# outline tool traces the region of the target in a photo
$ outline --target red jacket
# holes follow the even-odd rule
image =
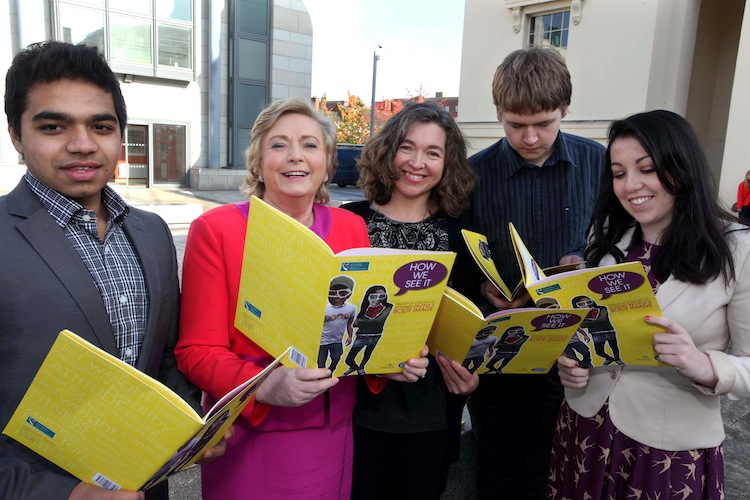
[[[188,235],[183,263],[180,335],[175,351],[178,367],[190,381],[216,400],[242,382],[257,374],[271,359],[269,355],[234,327],[234,323],[245,240],[246,218],[237,205],[226,205],[208,211],[193,222]],[[323,425],[325,394],[302,406],[294,408],[273,407],[253,402],[246,407],[242,415],[253,424],[271,430],[318,427]],[[331,218],[330,230],[324,239],[334,252],[350,248],[371,246],[364,220],[350,212],[337,208],[321,207],[330,210]],[[355,400],[356,377],[345,377],[329,391],[331,425],[351,417]]]

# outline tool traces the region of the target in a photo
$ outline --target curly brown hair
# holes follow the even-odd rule
[[[443,177],[432,190],[428,201],[429,207],[434,213],[441,212],[452,217],[458,217],[468,206],[475,181],[475,176],[467,161],[467,148],[464,136],[452,116],[434,101],[408,102],[403,109],[392,116],[365,145],[357,164],[360,174],[359,186],[369,201],[383,206],[390,201],[396,181],[401,177],[400,171],[393,166],[393,161],[411,126],[416,123],[435,123],[446,131],[446,141]]]

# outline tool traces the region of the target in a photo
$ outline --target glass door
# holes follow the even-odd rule
[[[126,129],[125,136],[118,163],[115,175],[115,181],[119,184],[124,184],[130,186],[146,186],[148,182],[148,145],[147,141],[148,133],[148,125],[129,124]]]
[[[154,184],[174,184],[185,185],[185,180],[187,167],[186,154],[187,156],[186,141],[187,129],[186,125],[152,123],[153,139],[152,143],[153,157],[152,171]]]

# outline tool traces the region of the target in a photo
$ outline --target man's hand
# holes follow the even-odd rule
[[[562,257],[561,256],[559,263],[561,265],[567,265],[571,264],[582,263],[583,262],[583,258],[581,256],[577,255],[566,255]]]
[[[76,485],[71,492],[68,500],[145,500],[145,492],[120,491],[113,491],[104,489],[97,486],[80,482]]]
[[[217,458],[223,456],[226,451],[227,441],[233,437],[236,432],[234,426],[230,426],[229,428],[222,438],[220,442],[213,447],[205,451],[201,457],[201,458],[196,462],[200,464],[210,462]]]
[[[508,301],[502,294],[491,282],[485,281],[480,288],[481,293],[490,303],[492,305],[499,310],[512,309],[524,307],[529,301],[530,297],[527,291],[523,287],[519,292],[515,299]]]

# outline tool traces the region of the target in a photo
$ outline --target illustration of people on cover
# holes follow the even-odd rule
[[[512,326],[506,330],[494,346],[495,354],[487,364],[487,374],[494,373],[502,373],[502,369],[510,363],[515,356],[519,353],[522,346],[529,338],[523,326]],[[499,361],[501,366],[496,366]]]
[[[350,345],[353,337],[353,324],[357,311],[356,306],[347,301],[352,295],[354,288],[354,280],[347,275],[339,275],[332,279],[329,288],[328,299],[322,331],[321,342],[318,359],[318,368],[329,368],[333,374],[336,369],[344,351],[344,345]],[[330,365],[325,365],[330,356]]]
[[[495,325],[488,325],[478,331],[467,354],[466,358],[462,364],[472,375],[480,368],[484,361],[486,353],[493,354],[493,346],[498,339],[489,336],[494,334],[497,328]]]
[[[388,294],[384,285],[373,285],[368,289],[363,298],[361,307],[353,325],[357,329],[354,342],[347,355],[345,361],[349,368],[342,375],[348,375],[355,372],[360,376],[366,373],[365,367],[383,334],[385,323],[393,308],[393,304],[388,302]],[[357,363],[356,358],[359,352],[364,349],[361,361]]]
[[[593,366],[592,364],[591,351],[588,344],[592,338],[584,331],[579,328],[574,334],[566,347],[564,351],[565,356],[579,361],[579,365],[584,368]],[[561,307],[558,301],[553,297],[542,297],[536,303],[537,307],[551,309],[560,309]]]
[[[591,308],[591,310],[579,327],[578,331],[583,334],[588,334],[593,341],[595,352],[605,360],[603,364],[608,365],[613,363],[620,364],[624,364],[620,357],[620,352],[616,332],[611,322],[609,315],[609,311],[607,307],[598,305],[594,300],[584,294],[576,297],[572,300],[573,307],[578,309]],[[612,354],[610,355],[606,349],[608,344]],[[574,335],[574,339],[579,335]]]

